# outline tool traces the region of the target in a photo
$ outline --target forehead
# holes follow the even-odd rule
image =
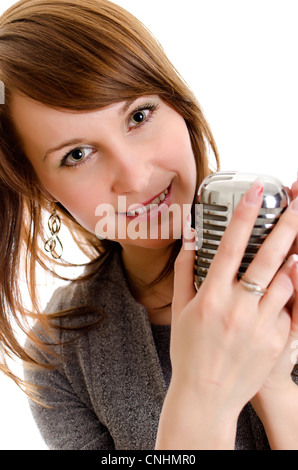
[[[55,141],[65,137],[65,133],[70,134],[77,134],[78,130],[82,132],[87,132],[90,128],[90,123],[95,122],[97,125],[99,121],[106,121],[109,117],[113,118],[117,115],[121,115],[127,107],[128,102],[121,102],[112,104],[99,110],[85,111],[78,111],[52,108],[21,94],[16,94],[12,96],[11,109],[11,115],[17,132],[24,146],[35,146],[37,142],[43,142],[45,147]]]
[[[11,103],[11,112],[13,120],[17,125],[22,122],[32,121],[35,123],[40,123],[40,121],[50,124],[55,121],[60,124],[67,120],[77,121],[86,118],[94,116],[99,116],[110,113],[123,113],[134,100],[133,99],[128,101],[115,103],[100,109],[96,110],[77,111],[63,108],[54,108],[32,99],[24,95],[18,94],[14,94]]]

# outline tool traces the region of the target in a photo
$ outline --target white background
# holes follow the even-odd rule
[[[288,186],[296,179],[298,166],[297,149],[298,70],[297,61],[298,27],[297,0],[183,0],[150,0],[150,2],[137,0],[117,0],[116,3],[126,8],[142,20],[159,40],[172,62],[197,95],[212,129],[221,157],[222,169],[244,170],[270,174],[278,177]],[[24,394],[2,374],[0,378],[0,449],[46,449],[32,418]],[[15,2],[1,0],[0,13]],[[49,296],[52,286],[43,292],[45,302]]]

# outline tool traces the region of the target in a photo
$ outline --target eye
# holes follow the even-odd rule
[[[134,110],[130,116],[128,122],[128,127],[129,129],[138,128],[143,125],[150,121],[154,113],[157,109],[159,105],[147,103],[141,106]]]
[[[78,162],[85,158],[86,152],[85,154],[85,149],[81,148],[79,148],[74,150],[68,155],[69,159],[70,160],[74,162]]]
[[[67,153],[63,158],[61,162],[61,166],[75,167],[88,161],[90,157],[88,156],[96,151],[92,148],[86,147],[80,147],[75,149],[74,149]]]
[[[137,125],[145,121],[150,112],[150,110],[148,109],[143,109],[145,110],[140,110],[136,112],[132,115],[131,120],[132,123]]]

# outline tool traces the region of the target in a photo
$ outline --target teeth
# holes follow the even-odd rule
[[[144,206],[137,209],[136,210],[135,212],[140,215],[141,214],[144,212],[146,212],[146,206],[144,207]]]
[[[155,208],[163,201],[168,193],[168,189],[167,189],[163,192],[152,201],[151,202],[151,203],[145,206],[142,206],[134,210],[127,212],[127,215],[132,217],[136,215],[136,214],[139,215]]]
[[[153,201],[152,200],[150,204],[159,204],[160,200],[160,196],[156,197]]]

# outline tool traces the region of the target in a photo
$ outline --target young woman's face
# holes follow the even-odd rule
[[[196,183],[196,166],[189,135],[184,119],[180,115],[157,96],[145,96],[132,101],[116,103],[99,110],[87,112],[77,112],[53,109],[21,95],[15,95],[12,104],[12,113],[14,122],[25,152],[33,167],[41,185],[54,201],[59,201],[83,227],[94,234],[124,243],[147,247],[167,246],[176,237],[177,221],[180,229],[194,198]]]

